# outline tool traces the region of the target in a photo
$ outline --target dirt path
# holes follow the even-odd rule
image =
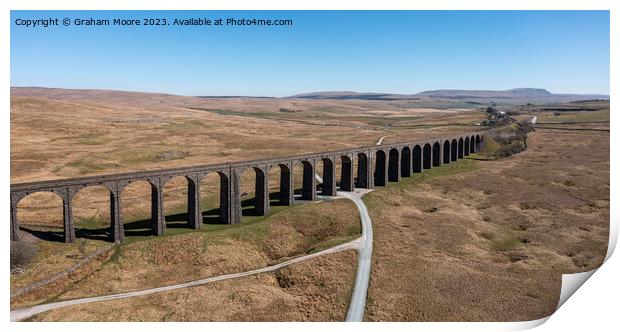
[[[362,195],[371,190],[357,189],[355,192],[338,192],[339,196],[352,200],[358,209],[362,226],[362,236],[354,241],[349,242],[312,254],[300,257],[275,265],[254,270],[243,272],[207,278],[185,283],[117,294],[83,298],[39,305],[31,307],[13,310],[10,314],[11,321],[21,321],[39,313],[72,305],[128,298],[207,284],[212,282],[243,277],[261,273],[274,271],[292,264],[327,254],[353,249],[358,252],[358,265],[354,288],[350,305],[346,317],[346,321],[362,321],[364,313],[369,282],[372,252],[372,223],[365,205],[361,199]]]
[[[44,304],[26,308],[11,311],[10,316],[11,321],[20,321],[28,318],[36,314],[51,310],[73,305],[127,298],[152,294],[167,291],[202,285],[218,281],[243,277],[261,273],[274,271],[292,264],[325,255],[351,249],[358,250],[362,242],[360,238],[353,241],[336,246],[316,253],[296,258],[279,264],[250,271],[230,274],[202,279],[190,282],[124,293],[100,296],[84,298]]]
[[[353,201],[358,209],[362,226],[362,236],[360,239],[358,250],[358,265],[354,288],[350,305],[346,317],[346,321],[351,321],[360,322],[363,320],[370,277],[372,253],[373,241],[372,223],[367,208],[360,197],[371,190],[357,189],[355,192],[341,192],[338,194]]]
[[[356,277],[350,305],[345,320],[348,322],[362,322],[366,305],[366,301],[370,278],[372,255],[373,239],[372,222],[367,209],[361,197],[372,190],[366,189],[356,188],[354,192],[338,192],[338,196],[348,199],[354,202],[358,210],[362,227],[362,237],[357,239],[358,243],[358,263]],[[325,196],[320,199],[338,199]]]

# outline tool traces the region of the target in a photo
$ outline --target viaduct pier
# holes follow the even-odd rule
[[[405,142],[270,159],[145,171],[45,181],[12,184],[10,189],[11,217],[11,240],[18,241],[20,225],[17,214],[17,206],[24,197],[37,192],[51,192],[63,199],[63,232],[64,242],[74,243],[76,235],[72,210],[72,202],[75,195],[84,188],[94,186],[104,187],[109,191],[110,227],[110,240],[116,243],[123,242],[125,235],[121,210],[121,196],[125,187],[133,182],[146,181],[151,185],[151,209],[150,228],[154,235],[162,235],[166,230],[163,203],[163,189],[166,182],[175,177],[184,177],[187,181],[187,227],[198,230],[203,224],[200,191],[201,180],[211,173],[219,174],[220,190],[220,222],[230,224],[240,223],[242,213],[240,185],[240,175],[247,169],[253,169],[255,174],[255,192],[254,203],[256,214],[261,215],[268,213],[270,206],[268,178],[269,169],[276,167],[280,169],[278,201],[279,205],[292,205],[295,200],[316,200],[317,194],[335,196],[337,191],[352,191],[356,188],[372,188],[376,186],[385,186],[390,182],[399,182],[401,178],[455,161],[479,150],[484,137],[482,131],[466,134],[412,142]],[[298,164],[303,165],[301,196],[294,196],[293,168]],[[322,166],[323,182],[319,193],[314,179],[318,166]],[[338,188],[336,171],[338,162],[342,163]]]

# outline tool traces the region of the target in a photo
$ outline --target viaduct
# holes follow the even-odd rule
[[[336,190],[352,191],[356,188],[372,188],[376,186],[385,186],[390,182],[398,182],[401,178],[455,161],[479,150],[483,139],[483,131],[455,136],[421,141],[362,147],[346,150],[334,151],[263,160],[256,160],[222,164],[206,165],[106,175],[36,182],[12,184],[10,192],[11,208],[11,240],[18,241],[20,224],[17,215],[17,205],[25,197],[36,192],[53,192],[63,199],[63,214],[64,242],[71,243],[75,241],[75,231],[72,210],[72,198],[82,189],[92,186],[100,186],[109,189],[110,211],[110,240],[116,243],[122,242],[125,235],[121,212],[121,195],[125,186],[136,181],[147,181],[151,188],[151,218],[150,227],[154,235],[162,235],[166,230],[166,226],[163,208],[163,189],[166,182],[175,177],[185,177],[188,185],[188,206],[187,211],[188,227],[198,230],[203,224],[199,185],[203,177],[212,172],[219,174],[220,184],[220,218],[222,223],[235,224],[240,223],[241,212],[240,176],[248,167],[255,170],[255,191],[254,204],[257,215],[265,215],[269,209],[268,171],[274,167],[280,167],[279,200],[280,205],[292,205],[295,200],[314,200],[318,197],[315,176],[317,164],[322,163],[323,184],[320,195],[336,196]],[[293,169],[299,162],[303,167],[301,196],[295,198],[293,182]],[[336,164],[339,158],[341,163],[340,188],[336,183]],[[357,158],[357,169],[354,171],[354,159]]]

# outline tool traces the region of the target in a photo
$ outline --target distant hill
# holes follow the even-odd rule
[[[182,96],[169,94],[89,89],[71,89],[32,87],[11,87],[11,96],[21,96],[90,103],[99,103],[141,107],[200,107],[213,104],[215,99],[220,106],[226,99],[235,100],[269,101],[274,103],[283,102],[292,102],[291,98],[308,99],[387,101],[408,107],[447,109],[456,108],[477,108],[493,105],[520,105],[529,103],[542,105],[571,102],[575,101],[609,99],[609,95],[583,94],[554,94],[544,89],[524,88],[505,90],[438,90],[426,91],[414,94],[400,94],[369,92],[361,93],[353,91],[329,91],[305,93],[283,98],[267,97],[221,96]]]
[[[549,97],[554,95],[545,89],[529,88],[515,88],[517,89],[503,90],[434,90],[421,92],[417,94],[427,96],[445,98],[520,98],[543,97]]]
[[[72,89],[56,88],[34,87],[11,87],[10,91],[12,96],[35,97],[56,100],[71,101],[89,103],[95,103],[112,104],[128,106],[137,106],[141,107],[145,106],[154,107],[181,106],[200,102],[201,98],[159,93],[153,93],[95,89]]]
[[[326,91],[322,92],[315,92],[299,94],[288,97],[286,98],[293,98],[316,99],[358,99],[379,100],[402,99],[412,99],[411,95],[407,95],[384,93],[360,93],[352,91]]]
[[[495,100],[499,102],[512,103],[522,103],[526,102],[539,103],[567,102],[581,100],[604,99],[609,99],[609,95],[587,94],[555,94],[550,92],[545,89],[535,88],[517,88],[508,90],[436,90],[426,91],[414,94],[367,93],[360,93],[352,91],[334,91],[314,92],[294,95],[288,98],[325,99],[355,99],[378,100],[429,100],[433,99],[444,100],[457,100],[475,102],[484,104]]]

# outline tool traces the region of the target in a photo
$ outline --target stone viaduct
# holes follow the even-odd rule
[[[75,241],[75,231],[72,210],[72,198],[82,189],[92,186],[100,186],[109,189],[110,213],[110,240],[116,243],[122,242],[125,235],[121,212],[121,195],[125,186],[136,181],[147,181],[151,188],[151,228],[154,235],[161,235],[167,230],[163,210],[163,190],[165,182],[175,177],[186,177],[188,186],[188,202],[187,215],[188,227],[199,230],[203,223],[199,185],[203,177],[212,172],[219,174],[220,184],[220,218],[223,223],[234,224],[241,223],[241,210],[240,176],[248,167],[255,170],[255,191],[254,204],[257,215],[265,215],[269,209],[268,171],[274,167],[280,167],[280,178],[278,199],[280,205],[292,205],[295,200],[314,200],[318,197],[315,176],[318,162],[322,164],[323,180],[320,195],[336,196],[336,190],[352,191],[356,188],[372,188],[376,186],[385,186],[390,182],[398,182],[401,178],[452,162],[479,150],[483,137],[483,131],[467,134],[421,141],[372,146],[264,160],[256,160],[222,164],[206,165],[56,180],[13,184],[10,191],[11,209],[11,240],[18,241],[20,224],[17,215],[17,205],[25,197],[36,192],[52,192],[61,197],[63,202],[63,212],[64,242],[71,243]],[[303,167],[301,196],[294,196],[293,169],[299,162]],[[341,161],[340,185],[337,189],[336,162]],[[353,168],[357,157],[357,170]]]

